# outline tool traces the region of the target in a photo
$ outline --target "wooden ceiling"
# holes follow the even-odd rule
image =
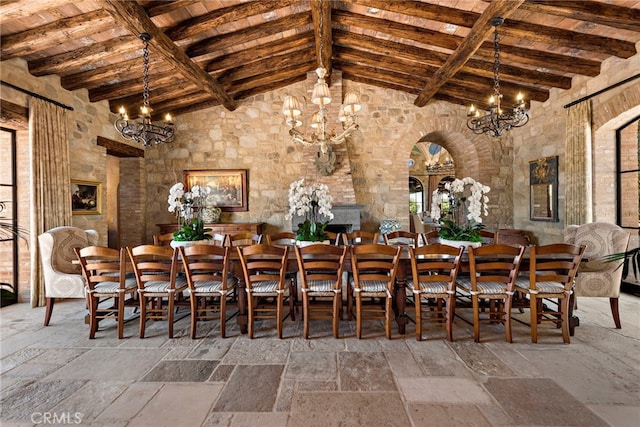
[[[493,16],[506,18],[499,30],[501,51],[500,86],[506,100],[513,100],[520,89],[528,100],[545,101],[552,87],[568,89],[574,76],[598,76],[603,61],[611,57],[627,58],[636,54],[636,44],[640,39],[640,0],[572,1],[566,0],[356,0],[340,1],[318,0],[179,0],[175,1],[65,0],[3,0],[0,6],[1,59],[24,58],[33,76],[58,75],[65,90],[87,89],[91,101],[108,100],[113,113],[122,105],[135,112],[142,99],[142,32],[150,33],[150,102],[155,114],[170,112],[175,115],[219,105],[233,111],[245,98],[300,82],[320,63],[329,70],[340,70],[344,79],[415,94],[415,105],[423,106],[431,100],[444,100],[456,104],[485,106],[493,84]]]

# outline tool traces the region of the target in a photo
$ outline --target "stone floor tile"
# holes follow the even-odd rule
[[[472,373],[447,343],[443,341],[434,341],[430,342],[410,340],[406,344],[411,350],[417,363],[422,369],[423,375],[428,376],[444,376],[471,377]]]
[[[193,359],[219,360],[223,359],[235,341],[234,339],[230,338],[209,338],[201,340],[200,341],[197,346],[192,349],[187,358]]]
[[[273,413],[238,413],[234,414],[228,427],[244,427],[249,426],[272,427],[279,427],[286,426],[288,418],[288,414],[284,412],[277,412]]]
[[[398,386],[405,400],[411,402],[442,403],[449,403],[456,404],[460,403],[485,404],[491,403],[491,396],[475,381],[467,378],[445,377],[425,377],[421,378],[397,378]]]
[[[301,337],[296,337],[291,340],[291,351],[325,351],[323,352],[331,351],[336,352],[345,350],[347,340],[343,338],[336,339],[332,336],[325,338],[315,338],[305,339]]]
[[[398,352],[384,352],[385,356],[388,361],[395,378],[422,376],[423,374],[422,369],[415,359],[412,353]]]
[[[289,360],[285,372],[285,378],[291,378],[299,380],[320,380],[335,379],[337,374],[337,358],[336,353],[332,352],[310,351],[292,351],[289,356]]]
[[[596,415],[552,380],[545,378],[536,379],[530,378],[489,378],[484,387],[496,400],[509,416],[513,419],[515,424],[522,425],[575,426],[607,426],[607,423]]]
[[[59,413],[66,413],[77,414],[84,424],[92,421],[129,387],[129,383],[98,381],[92,381],[84,384],[81,388],[54,407],[50,412]]]
[[[284,378],[281,380],[280,387],[276,400],[276,404],[275,409],[278,412],[286,412],[290,411],[291,403],[296,383],[294,380]]]
[[[513,371],[483,344],[472,342],[453,342],[448,344],[470,369],[480,375],[487,376],[510,377],[516,375]]]
[[[336,381],[321,381],[305,380],[297,381],[295,387],[295,391],[338,391],[338,386]]]
[[[353,427],[368,426],[372,427],[381,426],[409,426],[410,422],[407,413],[398,393],[388,392],[295,392],[293,398],[288,426],[323,427],[330,426]]]
[[[223,365],[219,364],[213,372],[211,376],[209,377],[209,381],[218,382],[226,382],[229,378],[235,368],[235,365]]]
[[[383,353],[364,352],[342,352],[338,354],[338,366],[339,372],[340,390],[345,391],[397,391],[397,389],[390,366]]]
[[[203,382],[208,380],[218,363],[218,361],[202,360],[162,360],[139,381],[145,382]]]
[[[585,405],[597,415],[609,423],[610,425],[618,427],[637,427],[640,423],[640,406],[601,405]]]
[[[488,427],[492,425],[483,415],[482,413],[475,405],[450,403],[448,404],[435,404],[410,402],[408,406],[408,414],[415,426],[451,426]]]
[[[138,414],[149,401],[162,387],[163,383],[133,383],[116,399],[96,417],[95,421],[107,423],[116,422],[127,422]]]
[[[25,348],[0,359],[0,374],[3,374],[8,371],[36,357],[44,352],[44,349],[36,348]]]
[[[167,352],[163,349],[119,349],[106,348],[102,349],[92,349],[47,377],[46,380],[65,379],[73,379],[121,381],[136,381],[146,374]]]
[[[284,365],[238,365],[230,377],[222,394],[217,401],[213,409],[216,412],[272,412],[280,384],[280,380],[284,369]]]
[[[229,427],[232,419],[234,415],[233,413],[226,413],[212,412],[205,421],[202,425],[202,427]]]
[[[37,412],[44,412],[51,411],[58,404],[85,384],[85,381],[75,381],[64,379],[63,380],[37,381],[33,381],[25,384],[24,387],[15,388],[8,394],[3,394],[0,400],[0,408],[2,408],[2,412],[0,416],[0,421],[10,420],[17,421],[30,420],[31,415]]]
[[[245,336],[235,340],[232,346],[222,360],[223,363],[232,364],[254,364],[277,363],[286,363],[288,357],[290,346],[289,340],[269,339],[261,339],[257,338],[252,340]]]
[[[130,422],[127,427],[151,427],[199,426],[205,421],[212,405],[220,393],[222,385],[214,383],[170,383],[163,386],[158,392]]]

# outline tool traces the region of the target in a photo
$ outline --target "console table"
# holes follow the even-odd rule
[[[262,228],[264,223],[217,223],[213,224],[205,224],[205,228],[211,228],[213,234],[233,234],[241,232],[251,232],[255,234],[262,234]],[[169,224],[156,224],[160,231],[160,235],[178,230],[179,226],[177,223],[171,223]]]

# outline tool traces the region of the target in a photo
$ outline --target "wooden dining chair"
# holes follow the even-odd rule
[[[439,231],[437,230],[432,230],[430,231],[422,234],[422,241],[427,245],[437,243],[439,243]]]
[[[530,246],[529,274],[527,279],[520,276],[515,282],[516,290],[529,295],[531,324],[531,343],[537,343],[537,326],[542,321],[550,321],[561,327],[564,343],[570,343],[569,322],[569,309],[570,297],[573,291],[575,277],[586,249],[585,245],[579,245],[563,243],[540,246]],[[557,301],[556,310],[552,310],[553,304],[552,299]]]
[[[477,248],[469,247],[469,260],[470,276],[457,279],[457,288],[470,295],[472,300],[474,331],[474,341],[479,343],[480,300],[488,301],[489,305],[488,310],[482,314],[488,314],[488,319],[481,320],[487,320],[491,323],[504,323],[506,342],[512,342],[511,323],[511,317],[512,297],[514,293],[516,279],[525,248],[521,246],[517,247],[499,244],[484,245]]]
[[[297,234],[293,232],[279,232],[277,233],[264,235],[263,239],[265,244],[280,246],[287,246],[292,247],[296,245]]]
[[[249,338],[254,338],[254,327],[255,319],[264,318],[276,318],[277,332],[279,338],[283,338],[283,319],[285,298],[289,300],[290,316],[293,312],[293,298],[289,298],[291,291],[287,285],[287,281],[285,276],[288,260],[289,247],[284,247],[262,244],[236,247],[242,266],[247,295],[248,329]],[[276,303],[276,309],[260,302],[273,297]]]
[[[335,245],[337,246],[342,245],[342,241],[343,241],[342,237],[342,233],[338,233],[327,231],[326,232],[325,232],[328,237],[330,245]]]
[[[332,319],[332,328],[334,337],[339,338],[339,326],[340,312],[342,305],[342,279],[345,261],[348,251],[348,246],[337,246],[321,244],[313,244],[302,248],[295,245],[295,250],[299,272],[301,277],[301,286],[303,309],[304,330],[303,335],[305,339],[309,338],[310,321],[311,317],[318,319]],[[331,300],[329,307],[321,301],[327,298]]]
[[[159,246],[170,246],[170,243],[173,239],[173,232],[168,232],[170,233],[166,233],[155,235],[153,237],[154,245]]]
[[[349,290],[350,291],[348,308],[351,313],[353,309],[353,300],[355,300],[356,322],[356,335],[359,340],[362,336],[362,323],[364,319],[384,318],[385,322],[385,331],[387,338],[391,339],[392,299],[394,292],[395,282],[400,256],[402,250],[401,246],[394,246],[379,244],[365,244],[351,247],[351,265],[353,276]],[[381,309],[375,304],[365,306],[362,301],[366,298],[382,299],[384,303]]]
[[[231,247],[238,247],[252,245],[261,243],[262,235],[249,232],[238,232],[240,233],[231,234],[227,235],[227,240],[226,244]]]
[[[131,264],[127,262],[126,249],[121,250],[100,246],[90,246],[88,247],[74,249],[80,263],[86,292],[90,318],[89,338],[93,340],[98,329],[99,320],[113,318],[117,324],[118,339],[123,339],[124,317],[125,304],[128,295],[132,302],[137,285]],[[114,298],[114,304],[109,307],[99,307],[101,300]]]
[[[378,243],[379,238],[379,234],[361,230],[357,230],[352,232],[342,233],[342,238],[344,246],[345,245],[373,244]]]
[[[451,246],[435,243],[415,248],[409,247],[412,274],[405,284],[414,297],[416,332],[417,341],[422,341],[422,324],[424,320],[445,321],[446,334],[449,341],[453,341],[452,329],[455,310],[455,303],[456,281],[460,267],[464,247],[455,248]],[[424,308],[428,308],[429,317],[427,317]]]
[[[141,245],[134,247],[127,247],[127,251],[132,263],[137,282],[140,308],[140,328],[139,332],[140,338],[144,338],[147,319],[158,320],[166,319],[168,324],[168,338],[173,338],[174,311],[176,296],[187,288],[186,278],[178,275],[179,268],[178,251],[168,247],[151,245]],[[165,298],[167,299],[167,307],[162,303]]]
[[[230,248],[211,245],[195,245],[178,248],[188,286],[187,292],[190,298],[191,318],[191,338],[196,339],[197,320],[218,320],[220,324],[220,338],[226,338],[227,300],[233,293],[238,280],[231,275],[229,265]]]
[[[482,229],[484,230],[479,230],[478,233],[483,240],[483,244],[492,244],[497,243],[497,234],[498,233]]]
[[[420,234],[407,231],[403,230],[397,230],[383,235],[383,238],[386,245],[394,245],[409,246],[418,247],[420,242]]]
[[[228,235],[219,233],[207,233],[211,235],[210,244],[212,245],[221,247],[228,246],[227,241]]]

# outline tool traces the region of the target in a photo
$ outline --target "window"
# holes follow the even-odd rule
[[[12,230],[17,230],[17,211],[14,203],[17,199],[16,194],[16,133],[13,129],[0,128],[0,156],[3,160],[0,169],[0,270],[0,307],[17,302],[18,282],[18,238]]]
[[[409,209],[410,213],[418,213],[423,212],[424,208],[424,195],[423,186],[419,179],[413,177],[409,177]]]

